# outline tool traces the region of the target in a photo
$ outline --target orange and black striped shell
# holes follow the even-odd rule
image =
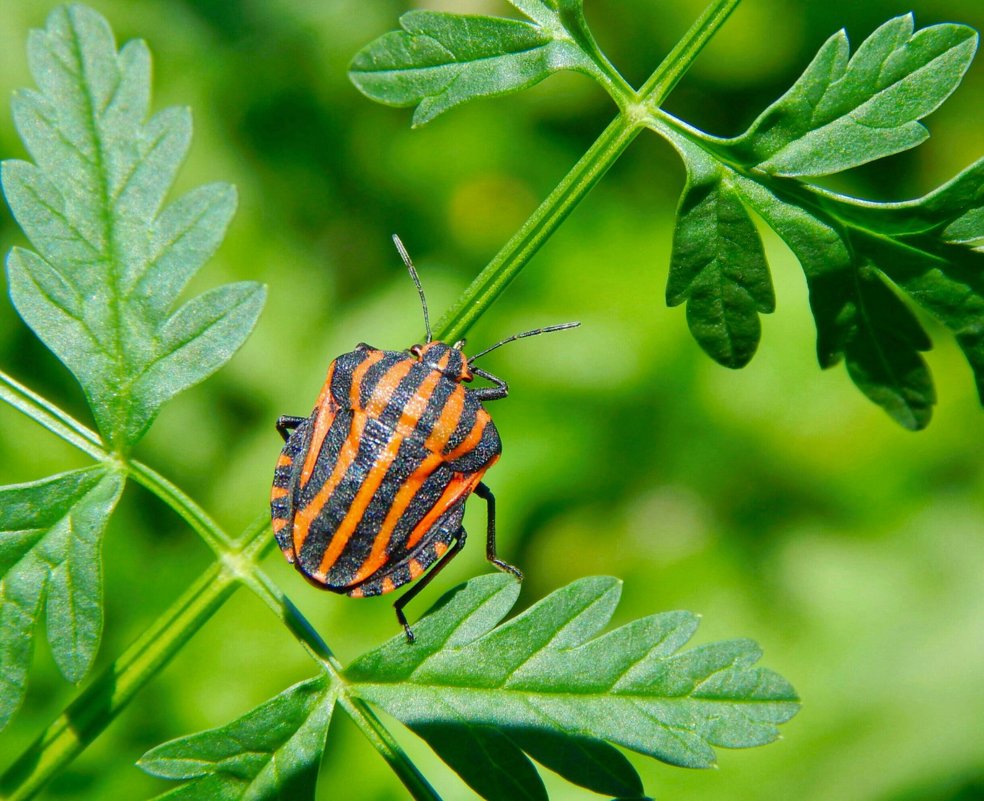
[[[461,384],[472,377],[462,351],[438,341],[406,352],[381,351],[364,345],[333,360],[313,413],[292,432],[283,449],[276,468],[271,498],[271,509],[276,539],[286,558],[316,586],[355,597],[383,594],[415,579],[446,551],[460,528],[466,499],[501,453],[501,442],[494,424],[473,391]]]

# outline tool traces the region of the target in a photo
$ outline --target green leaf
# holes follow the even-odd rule
[[[536,769],[520,748],[506,734],[490,726],[448,724],[438,721],[411,725],[412,730],[481,797],[490,801],[548,801],[547,792]]]
[[[234,799],[300,801],[314,798],[318,770],[325,746],[328,728],[336,697],[326,677],[322,675],[293,686],[228,725],[173,740],[148,751],[137,763],[144,771],[162,778],[187,781],[183,785],[157,798],[187,801],[230,801]]]
[[[8,161],[2,164],[2,184],[10,207],[36,252],[13,248],[6,262],[12,300],[23,319],[81,382],[102,435],[120,451],[132,446],[145,432],[165,401],[208,376],[231,357],[251,331],[264,301],[264,289],[256,283],[234,285],[202,295],[175,309],[180,292],[220,244],[235,208],[235,191],[227,185],[204,186],[165,206],[164,201],[190,143],[191,123],[187,109],[169,109],[149,117],[150,55],[143,41],[131,41],[118,52],[107,22],[84,5],[56,8],[44,29],[31,32],[28,61],[39,89],[17,93],[13,106],[16,126],[35,163]]]
[[[949,23],[933,25],[915,32],[911,13],[888,21],[867,38],[850,59],[848,39],[842,30],[829,39],[794,86],[755,121],[744,135],[728,142],[740,161],[775,176],[815,176],[833,173],[915,147],[929,136],[924,126],[917,121],[934,111],[955,90],[975,55],[978,36],[971,27]]]
[[[798,82],[738,139],[717,139],[655,112],[649,125],[672,143],[688,166],[688,180],[681,206],[666,297],[671,305],[687,300],[690,327],[707,352],[727,366],[742,366],[751,356],[760,337],[756,312],[771,311],[771,289],[761,248],[745,209],[753,209],[790,246],[805,272],[817,331],[817,358],[825,369],[843,360],[854,383],[902,425],[915,431],[928,425],[936,398],[930,371],[921,354],[931,348],[930,340],[903,294],[936,317],[951,330],[974,371],[979,394],[984,404],[984,159],[925,197],[896,203],[872,202],[840,195],[798,179],[838,171],[912,147],[929,135],[918,120],[939,106],[958,85],[976,50],[977,34],[965,26],[944,23],[915,31],[911,14],[882,24],[850,57],[843,31],[828,40]]]
[[[410,11],[399,17],[402,30],[388,33],[371,42],[355,56],[350,66],[349,77],[358,89],[373,100],[392,106],[417,106],[413,119],[413,126],[422,125],[456,105],[478,97],[496,96],[528,88],[559,70],[577,70],[605,80],[593,57],[584,49],[582,31],[571,32],[565,26],[572,3],[566,2],[563,14],[543,2],[514,2],[533,22],[485,16],[471,16],[429,11]]]
[[[849,222],[850,242],[858,255],[874,264],[913,299],[941,321],[954,335],[973,370],[980,399],[984,404],[984,249],[980,246],[984,238],[984,163],[982,159],[936,190],[919,199],[897,203],[864,203],[851,198],[836,197],[832,210]]]
[[[459,729],[461,741],[488,742],[490,728],[525,750],[533,737],[545,732],[556,739],[533,756],[555,767],[558,738],[576,738],[565,746],[566,754],[582,747],[597,755],[596,741],[619,745],[676,765],[705,768],[714,764],[713,746],[737,748],[766,744],[778,737],[777,726],[799,710],[795,692],[779,674],[753,665],[761,655],[757,645],[747,640],[720,642],[677,653],[698,626],[696,616],[685,612],[664,613],[637,620],[600,636],[619,600],[620,582],[606,577],[585,578],[556,591],[516,617],[496,627],[517,598],[518,586],[509,576],[491,575],[477,578],[448,594],[415,628],[416,642],[410,646],[400,636],[358,659],[345,673],[355,692],[419,732]],[[603,773],[612,773],[612,763],[602,755]],[[634,778],[623,772],[620,779],[635,788]]]
[[[787,243],[802,264],[810,292],[810,302],[818,332],[817,346],[819,362],[825,369],[845,359],[850,377],[864,394],[887,411],[900,425],[913,430],[921,429],[930,421],[936,394],[928,368],[919,353],[932,347],[928,336],[907,306],[885,283],[883,278],[855,245],[856,233],[822,212],[793,205],[754,181],[739,177],[736,183],[746,200]]]
[[[739,194],[734,187],[730,171],[687,142],[683,152],[689,177],[678,210],[666,296],[669,307],[687,301],[687,317],[690,330],[703,349],[722,365],[733,368],[745,366],[754,354],[760,338],[759,314],[774,311],[775,302],[769,271],[759,236]]]
[[[102,583],[100,550],[103,531],[123,489],[124,477],[101,466],[64,473],[32,483],[0,487],[0,728],[4,727],[24,699],[33,648],[33,636],[42,611],[46,609],[47,636],[56,663],[67,680],[78,683],[88,671],[98,648],[102,629]]]
[[[517,799],[546,800],[547,793],[535,768],[526,754],[571,782],[604,795],[638,798],[643,792],[641,779],[626,758],[614,747],[593,738],[571,736],[541,729],[516,727],[500,729],[489,726],[439,722],[410,724],[411,729],[419,736],[478,794],[489,801],[513,801]]]

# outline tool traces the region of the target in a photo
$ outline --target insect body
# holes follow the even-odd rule
[[[495,544],[495,500],[482,478],[502,453],[499,435],[482,402],[504,398],[509,391],[506,382],[472,366],[461,350],[462,342],[451,345],[431,339],[426,303],[416,273],[398,237],[393,238],[420,292],[428,340],[405,351],[383,351],[364,344],[334,360],[312,414],[306,418],[281,416],[276,427],[286,441],[275,470],[270,509],[277,542],[287,559],[314,585],[357,598],[387,593],[431,571],[393,605],[410,641],[414,638],[402,608],[463,548],[467,534],[462,526],[465,499],[473,492],[488,503],[487,558],[497,567],[522,579],[521,571],[497,558]],[[477,355],[518,338],[577,325],[573,323],[516,334]],[[463,386],[479,375],[493,385],[476,389]]]

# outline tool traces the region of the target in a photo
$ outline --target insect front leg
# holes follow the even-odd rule
[[[479,482],[473,493],[487,502],[488,513],[487,534],[487,559],[499,569],[511,574],[521,581],[524,577],[522,572],[514,566],[498,558],[496,551],[495,498],[486,484]]]
[[[304,417],[288,416],[284,415],[279,417],[276,423],[276,428],[286,443],[289,438],[291,431],[296,428],[308,419]]]
[[[482,401],[488,401],[502,399],[508,396],[508,386],[507,382],[500,378],[478,368],[472,368],[472,373],[488,380],[496,385],[493,387],[484,387],[471,390],[473,395]]]
[[[466,531],[460,527],[455,537],[455,543],[441,559],[407,592],[399,598],[393,604],[398,621],[403,627],[406,633],[408,644],[412,644],[415,638],[402,608],[420,593],[434,578],[463,548],[466,540]]]

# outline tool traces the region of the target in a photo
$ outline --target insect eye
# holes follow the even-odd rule
[[[421,357],[422,349],[419,343],[418,345],[414,345],[409,349],[411,354],[419,358]]]

